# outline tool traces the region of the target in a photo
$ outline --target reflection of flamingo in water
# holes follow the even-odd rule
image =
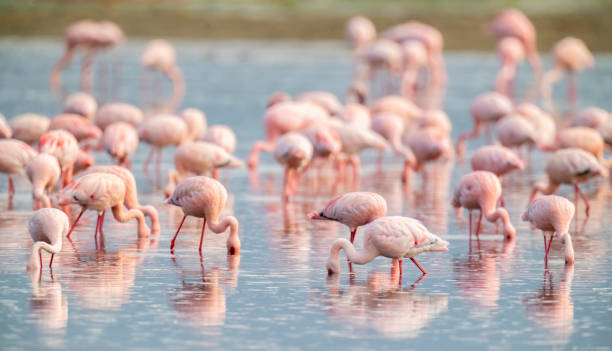
[[[547,343],[558,345],[564,345],[568,343],[573,332],[574,328],[574,307],[571,296],[571,286],[573,281],[574,271],[573,266],[566,266],[563,277],[560,279],[556,288],[553,284],[553,278],[550,272],[545,272],[541,290],[536,294],[521,299],[524,311],[527,316],[537,328],[546,330],[546,335]]]
[[[171,296],[172,304],[179,316],[179,322],[188,326],[195,327],[201,327],[220,326],[225,323],[226,311],[226,296],[223,286],[219,281],[220,277],[226,276],[230,284],[235,285],[237,284],[238,277],[237,273],[240,261],[240,255],[234,255],[227,258],[229,268],[227,272],[215,268],[207,272],[205,270],[203,260],[200,256],[201,281],[192,283],[186,282],[186,274],[184,269],[178,263],[175,257],[172,258],[174,264],[180,270],[181,280],[181,287],[179,291],[172,291]]]
[[[385,337],[396,339],[417,338],[421,330],[448,309],[448,296],[440,294],[425,294],[417,292],[413,288],[405,289],[398,287],[399,275],[396,265],[390,275],[379,272],[369,274],[368,282],[352,283],[344,289],[338,287],[338,277],[330,278],[330,292],[322,297],[322,303],[333,321],[359,329],[373,329]]]
[[[36,324],[39,330],[56,330],[65,328],[68,320],[68,303],[66,297],[62,295],[62,287],[60,283],[56,281],[44,282],[40,281],[37,275],[31,275],[32,295],[30,299],[30,313],[36,321]]]

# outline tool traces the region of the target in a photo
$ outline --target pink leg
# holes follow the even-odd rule
[[[52,266],[53,261],[54,257],[54,253],[52,253],[51,256],[49,266],[50,269]]]
[[[212,172],[212,178],[216,179],[217,180],[219,179],[219,175],[220,173],[219,168],[215,168]]]
[[[410,258],[415,265],[421,270],[424,275],[428,273],[419,265],[415,259],[411,257],[412,258]],[[401,260],[400,262],[400,267],[401,265]]]
[[[472,211],[470,210],[468,210],[469,222],[469,233],[471,239],[472,231]]]
[[[403,267],[403,260],[401,259],[398,260],[399,270],[399,284],[401,285],[403,270],[402,265]]]
[[[206,223],[206,219],[205,217],[203,223],[202,227],[201,236],[199,247],[199,251],[201,257],[202,254],[202,248],[204,237]]]
[[[186,216],[184,216],[171,242],[170,249],[171,253],[173,253],[173,250],[175,245],[175,241],[185,220],[186,218]]]
[[[81,212],[79,214],[76,219],[73,223],[69,231],[66,236],[68,238],[69,238],[76,224],[77,223],[84,212],[85,210],[85,208],[83,208]]]
[[[354,240],[356,233],[357,228],[354,228],[351,232],[350,242],[353,243],[354,243]]]
[[[504,195],[500,196],[500,203],[501,207],[504,207],[505,209],[505,201],[503,197],[503,196]]]
[[[148,167],[151,160],[153,156],[155,148],[152,146],[150,149],[149,153],[144,163],[143,167],[143,171],[146,172],[148,171]]]
[[[8,179],[9,183],[8,182],[9,190],[9,196],[12,197],[13,197],[15,193],[15,189],[13,181],[11,176],[9,175]]]
[[[105,212],[107,211],[103,211],[100,219],[100,223],[99,232],[102,237],[104,235],[103,231],[103,227],[105,216]]]
[[[586,209],[585,207],[586,215],[587,216],[589,216],[590,205],[586,197],[581,191],[577,183],[574,184],[575,192],[576,194],[580,196],[585,203]]]
[[[162,153],[163,149],[158,149],[157,153],[156,166],[156,177],[159,177],[161,174],[161,161]]]
[[[481,208],[481,210],[479,210],[479,217],[476,230],[476,236],[480,235],[479,234],[482,220],[483,213]]]
[[[42,254],[39,250],[39,257],[41,272],[42,270],[43,265],[42,260]]]

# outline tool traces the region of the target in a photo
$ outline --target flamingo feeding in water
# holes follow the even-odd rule
[[[60,177],[61,173],[59,162],[54,156],[42,153],[32,158],[26,165],[26,173],[28,178],[32,184],[32,197],[34,201],[34,209],[37,210],[43,207],[51,207],[51,204],[48,195],[55,187]]]
[[[69,132],[60,129],[47,132],[40,138],[39,145],[39,151],[42,153],[46,153],[55,156],[59,162],[62,173],[61,177],[62,181],[62,186],[65,186],[71,182],[75,164],[78,158],[79,152],[79,147],[77,139]]]
[[[290,132],[277,139],[274,150],[274,156],[277,161],[285,167],[283,193],[283,199],[287,200],[290,197],[295,195],[300,172],[302,172],[311,162],[313,154],[313,145],[306,137],[298,133]]]
[[[417,220],[409,217],[389,216],[376,219],[364,227],[364,249],[358,252],[348,240],[341,238],[335,240],[331,247],[327,265],[329,275],[340,272],[339,259],[339,251],[343,250],[351,262],[362,265],[368,263],[380,255],[393,259],[393,264],[398,261],[400,269],[400,278],[402,273],[402,258],[410,258],[423,274],[428,274],[416,261],[414,257],[423,252],[434,251],[447,251],[449,243],[436,235],[429,232],[425,226]]]
[[[60,252],[62,248],[62,238],[68,231],[70,226],[67,215],[63,212],[57,209],[51,208],[44,208],[35,212],[28,224],[28,229],[33,242],[30,259],[27,264],[27,271],[35,271],[42,270],[42,254],[41,249],[51,253],[49,268],[52,268],[53,259],[55,254]]]
[[[118,165],[129,168],[131,164],[131,157],[136,151],[139,141],[138,133],[134,127],[130,124],[125,122],[114,122],[105,129],[103,136],[103,141],[105,149],[112,158],[117,160]]]
[[[8,209],[12,209],[12,201],[15,191],[12,175],[23,171],[29,161],[38,154],[37,152],[29,145],[21,141],[13,139],[2,139],[0,142],[0,173],[4,173],[8,174],[8,192],[9,190]]]
[[[227,252],[231,255],[238,254],[240,249],[240,240],[238,235],[239,223],[237,219],[233,216],[227,216],[219,220],[220,215],[225,206],[227,199],[227,191],[221,183],[211,178],[204,176],[194,176],[186,179],[178,184],[171,197],[169,197],[166,203],[181,207],[184,214],[183,218],[171,242],[170,249],[173,254],[176,239],[187,216],[192,216],[204,219],[202,227],[199,251],[201,256],[205,228],[207,223],[210,230],[218,234],[224,233],[227,228],[230,227],[230,233],[226,242]]]
[[[546,269],[548,269],[548,257],[552,241],[555,235],[560,238],[565,246],[565,263],[571,266],[574,262],[574,253],[569,228],[575,213],[575,206],[568,200],[562,197],[554,195],[548,195],[536,199],[529,204],[527,210],[522,214],[521,219],[530,223],[544,232],[545,264]],[[547,245],[547,231],[549,234],[549,240]]]

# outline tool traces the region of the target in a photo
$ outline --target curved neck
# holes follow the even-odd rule
[[[337,239],[333,244],[330,250],[330,258],[338,262],[339,252],[342,249],[345,253],[348,259],[353,263],[361,265],[369,263],[379,255],[379,254],[372,245],[365,245],[364,250],[357,251],[352,243],[345,239]]]
[[[30,258],[27,265],[28,270],[36,269],[35,270],[40,269],[41,264],[39,260],[39,256],[40,250],[44,250],[50,253],[54,254],[60,252],[62,248],[62,243],[61,239],[52,245],[42,241],[35,242],[32,246]]]
[[[211,230],[217,234],[222,233],[229,227],[230,228],[230,232],[226,242],[226,245],[228,249],[228,253],[232,254],[237,254],[240,249],[240,240],[238,234],[239,227],[239,223],[237,219],[233,216],[228,216],[219,221],[209,221],[208,225]]]
[[[486,211],[484,214],[488,221],[492,222],[496,222],[500,217],[503,223],[503,228],[504,234],[508,239],[512,239],[515,235],[515,230],[510,220],[508,212],[503,208],[497,208],[497,209]]]

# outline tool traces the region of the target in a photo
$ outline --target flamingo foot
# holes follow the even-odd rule
[[[171,242],[170,249],[171,254],[174,254],[174,251],[175,241],[185,220],[186,218],[186,216],[184,216],[173,238]]]

